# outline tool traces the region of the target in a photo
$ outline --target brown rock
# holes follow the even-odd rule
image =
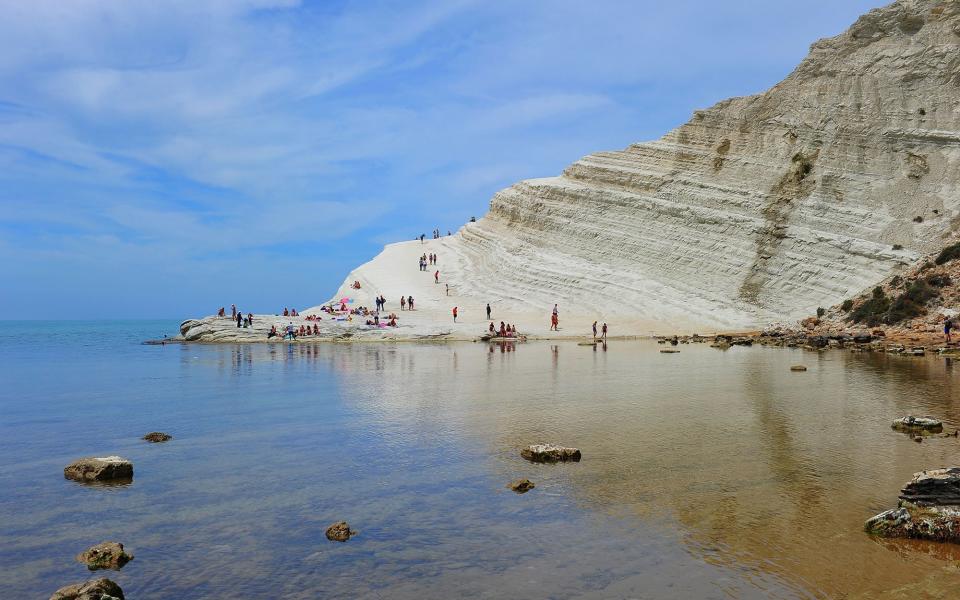
[[[328,540],[333,541],[344,542],[358,533],[356,530],[352,530],[344,520],[333,524],[326,530],[325,534]]]
[[[106,578],[99,579],[66,586],[59,589],[50,597],[50,600],[124,600],[124,595],[122,589],[114,582]]]
[[[85,564],[89,570],[108,569],[118,570],[135,557],[125,551],[123,544],[116,542],[104,542],[91,547],[75,557],[77,561]]]
[[[807,367],[803,365],[794,365],[790,367],[791,372],[792,371],[799,372],[803,372],[807,371]]]
[[[174,437],[170,435],[162,432],[151,432],[142,437],[142,439],[152,443],[157,443],[166,442]]]
[[[132,479],[133,473],[133,466],[131,462],[118,456],[110,456],[106,457],[95,457],[79,459],[63,469],[65,478],[83,482],[87,482]]]
[[[579,449],[575,448],[568,448],[547,444],[534,444],[522,449],[521,456],[526,459],[535,462],[560,462],[571,461],[578,462],[581,458],[581,453]]]
[[[518,494],[522,494],[535,488],[535,484],[528,479],[522,478],[513,481],[509,483],[507,487]]]

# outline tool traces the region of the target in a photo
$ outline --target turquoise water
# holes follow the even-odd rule
[[[894,503],[897,489],[911,472],[950,460],[959,446],[952,439],[915,443],[890,431],[888,418],[913,408],[940,414],[950,426],[960,426],[959,377],[943,360],[893,361],[889,357],[744,348],[724,352],[688,345],[677,355],[660,355],[652,342],[611,343],[606,351],[566,344],[521,344],[514,348],[471,344],[238,345],[146,346],[139,341],[176,331],[177,322],[0,323],[0,585],[12,597],[45,597],[60,586],[91,577],[72,557],[100,540],[122,541],[137,558],[118,572],[107,572],[131,598],[503,598],[675,598],[867,596],[921,583],[936,591],[957,585],[952,555],[912,546],[886,547],[861,534],[862,519]],[[62,466],[81,456],[120,454],[136,464],[133,484],[115,487],[84,486],[63,479]],[[585,455],[579,464],[534,465],[519,459],[518,447],[538,440],[578,445]],[[343,545],[326,541],[323,530],[341,518],[361,533]],[[532,478],[537,488],[521,497],[504,488],[516,477]],[[176,436],[167,444],[146,444],[139,436],[158,429]],[[799,377],[787,368],[800,360],[812,369]]]

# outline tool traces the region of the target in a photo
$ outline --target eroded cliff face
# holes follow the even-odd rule
[[[524,181],[494,195],[488,216],[465,227],[444,245],[454,260],[446,261],[447,274],[456,280],[458,294],[478,298],[502,298],[540,310],[558,302],[568,307],[665,321],[680,320],[718,327],[742,327],[798,318],[847,298],[938,247],[960,224],[960,2],[953,0],[903,0],[864,15],[844,34],[814,44],[808,57],[785,80],[763,94],[727,100],[695,114],[689,122],[656,141],[587,156],[568,167],[560,177]]]

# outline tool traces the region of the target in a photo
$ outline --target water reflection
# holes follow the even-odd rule
[[[56,377],[38,377],[34,360],[10,364],[23,375],[8,387],[0,450],[23,458],[0,466],[0,511],[18,518],[0,524],[2,584],[19,596],[83,578],[71,556],[102,537],[119,538],[138,558],[115,575],[130,597],[371,597],[500,596],[503,590],[527,597],[946,597],[959,583],[957,546],[878,540],[861,533],[863,519],[894,504],[899,487],[917,470],[956,463],[958,439],[930,438],[920,445],[890,429],[890,420],[908,413],[938,415],[950,432],[960,424],[960,374],[946,360],[881,355],[743,348],[722,352],[687,344],[678,355],[660,355],[656,344],[646,342],[505,344],[294,344],[154,347],[125,361],[56,365]],[[69,459],[101,452],[120,453],[136,462],[137,481],[108,491],[64,482],[59,472]],[[519,447],[542,440],[581,447],[585,457],[577,464],[535,465],[518,458]],[[321,531],[342,517],[362,532],[347,544],[327,544]],[[173,432],[175,441],[159,446],[144,444],[138,436],[157,428]],[[528,476],[538,487],[521,497],[504,490],[505,482]],[[810,367],[806,374],[788,371],[798,361]]]

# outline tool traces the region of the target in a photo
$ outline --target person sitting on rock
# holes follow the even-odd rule
[[[318,335],[319,333],[319,329],[317,324],[315,323],[313,326],[313,331],[314,335]]]
[[[267,335],[268,339],[279,336],[275,325],[272,325],[270,330]]]

